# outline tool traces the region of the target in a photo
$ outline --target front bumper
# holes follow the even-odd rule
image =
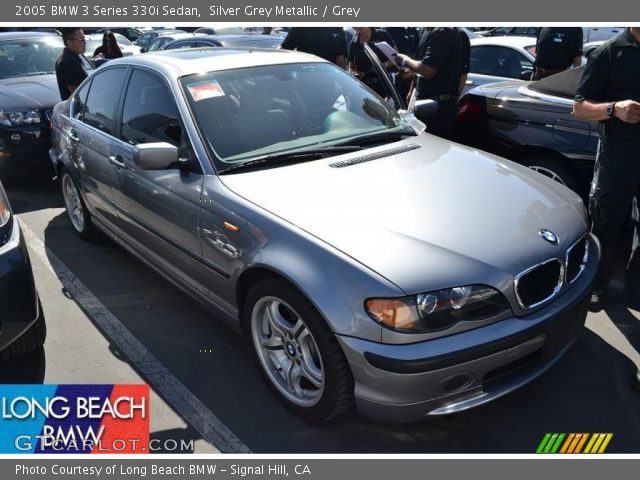
[[[442,338],[408,345],[393,345],[377,343],[350,337],[338,336],[339,341],[348,359],[354,376],[356,403],[361,414],[377,419],[392,422],[405,422],[418,420],[430,415],[448,414],[468,409],[500,397],[531,381],[556,363],[569,348],[580,332],[585,321],[599,258],[599,243],[592,237],[589,263],[584,272],[567,291],[545,307],[524,317],[512,317],[487,326]]]
[[[48,155],[48,151],[51,146],[51,136],[49,127],[48,123],[35,126],[14,128],[0,127],[0,173],[15,175],[28,174],[31,168],[36,168],[41,171],[44,168],[49,168]]]
[[[30,262],[25,240],[20,229],[18,220],[14,217],[12,232],[7,242],[0,247],[0,350],[5,348],[18,338],[35,322],[39,315],[37,295]]]

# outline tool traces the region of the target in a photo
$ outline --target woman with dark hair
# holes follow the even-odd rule
[[[111,59],[120,58],[124,56],[117,42],[114,34],[110,31],[106,31],[103,36],[102,45],[97,48],[94,52],[93,57],[94,60],[101,59]]]

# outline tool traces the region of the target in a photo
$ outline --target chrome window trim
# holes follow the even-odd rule
[[[565,283],[569,285],[573,284],[582,274],[586,268],[587,262],[588,264],[590,243],[587,232],[585,234],[578,238],[578,240],[571,245],[567,250],[565,256]],[[568,273],[569,265],[569,257],[572,250],[586,237],[585,249],[579,271],[573,280],[569,281],[567,277]]]
[[[565,265],[559,258],[552,258],[537,264],[523,271],[515,276],[514,287],[515,296],[520,307],[525,310],[530,310],[538,307],[548,302],[559,294],[564,284],[565,276]],[[552,293],[547,297],[537,303],[530,305],[525,305],[520,296],[518,287],[522,277],[531,272],[551,262],[557,262],[561,268],[558,277],[558,282]]]

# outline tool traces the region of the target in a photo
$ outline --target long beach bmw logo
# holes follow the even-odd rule
[[[544,240],[553,245],[557,245],[559,244],[559,240],[557,236],[552,232],[550,230],[544,229],[539,230],[539,234]]]

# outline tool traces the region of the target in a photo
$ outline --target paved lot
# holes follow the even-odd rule
[[[640,363],[640,312],[626,309],[620,284],[614,285],[614,297],[605,311],[588,316],[587,327],[566,357],[543,377],[505,398],[467,412],[406,425],[388,425],[371,421],[351,412],[328,424],[310,425],[287,412],[265,387],[243,338],[216,321],[188,297],[180,293],[149,269],[106,239],[91,244],[76,237],[67,219],[57,184],[25,186],[8,191],[12,207],[21,220],[30,243],[34,271],[50,332],[44,349],[23,360],[0,363],[0,381],[4,383],[149,383],[152,387],[152,438],[195,439],[195,452],[246,451],[269,453],[477,453],[534,453],[545,432],[612,432],[614,436],[607,451],[611,453],[640,453],[640,393],[632,388],[630,377]]]

